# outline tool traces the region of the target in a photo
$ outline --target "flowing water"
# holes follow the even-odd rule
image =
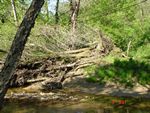
[[[6,102],[3,109],[0,113],[150,113],[150,100],[146,99],[145,100],[129,98],[108,97],[105,96],[94,96],[94,98],[84,102],[77,102],[61,101],[57,103],[53,104],[48,102],[13,102]],[[120,103],[121,102],[123,103]]]

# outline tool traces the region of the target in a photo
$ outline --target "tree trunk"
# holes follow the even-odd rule
[[[40,11],[40,10],[44,3],[44,0],[33,0],[29,8],[26,13],[24,18],[16,34],[12,44],[9,52],[5,62],[4,67],[3,67],[1,72],[0,73],[0,106],[1,108],[3,103],[4,97],[8,89],[10,80],[14,77],[12,76],[21,57],[22,53],[24,49],[25,43],[26,45],[27,38],[29,35],[32,27],[34,27],[35,21]]]
[[[18,25],[18,22],[17,13],[14,0],[11,0],[12,9],[14,17],[14,22],[15,20],[16,25]]]
[[[71,14],[70,19],[72,32],[74,32],[76,28],[77,24],[77,19],[79,11],[80,4],[80,0],[70,0],[70,4],[71,10],[70,8]]]
[[[58,24],[59,20],[59,16],[58,12],[59,8],[59,0],[57,0],[56,4],[56,8],[55,19],[55,24]]]
[[[48,9],[49,5],[49,0],[46,1],[46,7],[45,5],[46,10],[47,20],[49,20],[49,7]]]
[[[77,25],[77,19],[79,11],[80,4],[80,0],[70,0],[70,13],[71,13],[70,17],[71,31],[71,37],[70,35],[71,39],[71,43],[70,47],[71,49],[75,49],[76,38],[75,37],[75,32]]]

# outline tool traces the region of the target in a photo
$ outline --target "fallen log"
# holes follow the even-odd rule
[[[44,87],[47,87],[46,90],[49,86],[50,89],[56,89],[50,86],[51,85],[55,85],[53,84],[58,83],[59,85],[57,86],[61,86],[60,85],[59,83],[61,83],[66,79],[70,77],[72,78],[73,77],[80,76],[85,74],[83,69],[88,66],[97,64],[101,61],[101,57],[103,57],[99,51],[97,50],[96,49],[94,45],[93,45],[90,47],[84,48],[76,50],[73,50],[61,52],[54,52],[47,58],[45,58],[41,60],[30,62],[31,63],[21,64],[19,65],[16,71],[17,78],[12,82],[16,82],[16,84],[21,83],[21,85],[23,85],[27,83],[32,83],[30,84],[38,83],[36,84],[40,83],[41,90],[42,88],[42,83],[47,84],[47,86],[45,84]],[[45,76],[46,78],[46,79],[44,78]],[[49,82],[46,82],[47,81]]]
[[[76,71],[79,69],[80,69],[93,65],[95,63],[90,63],[86,64],[80,65],[73,70]]]
[[[50,67],[45,70],[51,71],[49,70],[58,70],[59,69],[60,70],[65,68],[69,68],[73,67],[71,68],[75,67],[76,63],[77,62],[70,64],[63,65],[65,64],[59,65],[61,66]]]
[[[48,78],[39,78],[35,79],[27,80],[27,83],[32,84],[30,83],[42,82],[46,80]]]
[[[87,47],[89,48],[84,48],[76,50],[65,51],[64,53],[66,54],[70,54],[68,55],[72,54],[76,54],[80,53],[94,49],[95,48],[90,47],[92,48]]]

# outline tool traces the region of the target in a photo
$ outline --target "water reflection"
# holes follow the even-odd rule
[[[83,103],[70,105],[66,105],[62,104],[54,105],[46,103],[47,104],[37,103],[5,103],[5,105],[3,109],[0,113],[150,113],[150,108],[139,108],[129,107],[115,106],[111,106],[105,107],[101,105],[102,104],[95,102],[97,103],[92,102],[90,103]]]

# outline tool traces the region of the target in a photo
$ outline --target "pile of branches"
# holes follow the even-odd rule
[[[43,58],[42,60],[38,60],[27,63],[23,63],[19,64],[13,76],[13,79],[11,80],[10,87],[15,87],[27,85],[38,82],[42,82],[42,83],[45,88],[55,89],[60,88],[62,88],[62,83],[63,83],[65,79],[72,77],[79,76],[81,76],[85,74],[83,69],[88,66],[96,64],[100,62],[101,57],[105,56],[105,55],[109,54],[110,51],[113,50],[113,43],[110,43],[111,42],[106,40],[100,45],[102,45],[100,50],[97,43],[92,43],[94,44],[89,44],[89,47],[84,48],[75,50],[66,51],[57,53],[58,52],[54,52],[50,54],[48,58]],[[110,42],[109,43],[105,43],[108,42]]]

